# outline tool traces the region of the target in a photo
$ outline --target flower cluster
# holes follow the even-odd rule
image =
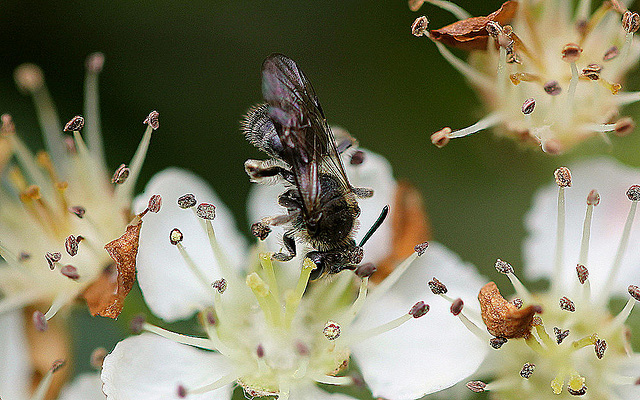
[[[581,194],[587,205],[580,240],[570,245],[573,249],[571,262],[565,262],[565,193],[572,185],[572,177],[568,168],[563,167],[556,170],[557,196],[557,230],[554,256],[545,258],[553,264],[545,270],[550,273],[551,287],[547,292],[531,293],[516,277],[515,270],[508,262],[498,259],[495,265],[497,271],[507,276],[514,286],[516,296],[507,302],[493,281],[483,286],[478,295],[479,311],[454,300],[451,310],[466,326],[486,343],[487,348],[493,348],[477,375],[494,377],[490,382],[472,381],[467,383],[467,388],[474,392],[489,391],[499,399],[547,399],[553,394],[566,398],[585,395],[589,398],[636,398],[640,392],[636,383],[640,372],[639,355],[632,351],[629,343],[630,331],[625,323],[640,295],[639,286],[627,284],[628,302],[615,316],[608,309],[611,293],[615,294],[619,278],[630,279],[629,274],[620,276],[625,250],[628,245],[638,201],[640,201],[640,185],[629,186],[626,195],[631,204],[610,268],[589,258],[591,228],[594,210],[600,203],[600,194],[594,189]],[[429,284],[435,294],[445,296],[448,288],[435,278]],[[610,174],[621,171],[609,161],[600,161],[600,167]],[[539,212],[534,216],[548,225],[549,216]],[[592,286],[591,282],[599,279],[606,281]],[[602,202],[616,202],[615,198],[607,199]],[[546,254],[554,247],[546,245]],[[580,229],[569,229],[573,234]],[[616,196],[624,197],[624,191]]]
[[[472,17],[465,11],[449,1],[427,1],[452,12],[460,20],[440,29],[429,31],[427,17],[419,17],[412,27],[414,35],[427,37],[435,43],[439,51],[451,65],[464,75],[479,93],[489,114],[471,126],[457,131],[447,127],[432,135],[432,142],[440,147],[446,145],[450,139],[461,137],[495,126],[499,134],[522,142],[540,145],[545,152],[556,154],[561,153],[590,137],[600,136],[607,142],[607,132],[623,135],[630,133],[636,125],[629,117],[619,117],[620,107],[640,100],[640,92],[622,92],[622,84],[629,71],[636,66],[640,57],[640,46],[633,36],[640,26],[640,14],[627,10],[625,1],[603,1],[595,11],[591,12],[591,1],[579,0],[574,10],[573,2],[548,0],[541,1],[525,0],[504,2],[500,9],[485,17]],[[464,49],[471,52],[467,63],[454,55],[446,46]],[[426,0],[412,0],[409,5],[416,11]]]

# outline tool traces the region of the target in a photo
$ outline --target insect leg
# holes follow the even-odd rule
[[[274,258],[279,261],[288,261],[292,259],[296,256],[296,246],[295,241],[293,237],[289,231],[283,235],[283,242],[288,254],[280,252],[273,255],[273,259]]]

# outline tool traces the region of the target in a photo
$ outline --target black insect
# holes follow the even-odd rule
[[[357,246],[353,238],[361,210],[356,199],[373,196],[372,189],[352,187],[349,182],[338,153],[354,144],[353,138],[346,138],[337,144],[314,90],[306,76],[293,60],[281,54],[273,54],[265,60],[262,67],[264,103],[253,107],[243,120],[243,130],[247,140],[273,158],[265,161],[249,160],[245,161],[245,170],[253,182],[272,183],[282,178],[288,187],[278,198],[278,204],[287,209],[287,214],[267,217],[252,226],[252,234],[264,240],[271,230],[269,226],[287,225],[288,229],[282,237],[286,252],[275,253],[274,258],[287,262],[296,255],[296,238],[316,249],[305,254],[316,266],[311,278],[316,279],[325,273],[334,274],[346,269],[354,269],[363,257],[362,247],[386,217],[388,206],[384,209],[380,217]]]

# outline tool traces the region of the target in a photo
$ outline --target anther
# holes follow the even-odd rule
[[[309,347],[305,344],[299,341],[295,343],[296,351],[300,356],[307,356],[310,352]]]
[[[337,323],[333,321],[328,321],[323,329],[323,333],[325,337],[329,340],[333,340],[337,339],[340,335],[341,331],[340,325]]]
[[[75,236],[74,235],[70,235],[66,238],[65,243],[65,249],[68,254],[73,257],[74,256],[78,253],[78,248],[79,248],[78,244],[79,242]]]
[[[633,185],[627,190],[626,194],[629,200],[634,201],[640,201],[640,185]]]
[[[263,344],[259,344],[256,349],[256,354],[258,358],[263,358],[265,354],[264,347],[261,345]]]
[[[636,125],[632,118],[628,117],[624,117],[615,122],[614,129],[614,133],[616,136],[623,137],[629,135],[635,129]]]
[[[155,110],[149,113],[149,114],[143,122],[145,124],[149,125],[153,130],[157,130],[159,127],[159,113]]]
[[[609,61],[613,59],[618,56],[620,52],[617,46],[612,46],[612,47],[608,49],[605,53],[603,57],[603,61]]]
[[[551,80],[553,81],[549,81],[544,84],[543,88],[546,93],[550,95],[555,96],[560,94],[562,89],[561,88],[558,82],[559,81]]]
[[[111,179],[111,183],[114,184],[122,184],[126,181],[129,176],[130,172],[130,170],[125,164],[121,164],[115,171]]]
[[[169,236],[170,242],[172,245],[176,245],[181,242],[182,242],[183,238],[183,234],[182,233],[178,228],[173,228],[175,229],[172,229]]]
[[[564,331],[557,327],[554,327],[553,329],[557,344],[560,345],[564,340],[570,333],[570,331],[568,330],[564,330]]]
[[[66,265],[62,267],[61,267],[60,271],[62,275],[63,275],[70,279],[75,280],[79,280],[80,276],[77,270],[78,269],[71,265]]]
[[[575,305],[573,301],[568,298],[569,297],[563,296],[565,297],[560,298],[559,303],[560,309],[570,312],[575,312]]]
[[[633,33],[637,32],[640,27],[640,15],[636,12],[626,11],[622,18],[622,25],[624,30],[628,33]]]
[[[452,303],[450,309],[451,313],[455,316],[457,316],[462,312],[464,305],[464,301],[460,298],[456,298]]]
[[[529,363],[525,363],[522,368],[520,372],[520,376],[525,379],[529,379],[533,373],[535,369],[535,364]]]
[[[213,220],[215,217],[215,207],[213,204],[205,203],[200,203],[197,208],[196,213],[196,215],[200,218],[208,220]]]
[[[33,64],[23,64],[17,67],[14,73],[14,78],[20,90],[28,92],[34,92],[40,89],[44,84],[44,75],[40,67]]]
[[[55,373],[63,367],[65,366],[66,362],[66,360],[62,359],[58,359],[53,362],[50,368],[51,373]]]
[[[628,292],[632,298],[633,298],[637,301],[640,301],[640,287],[639,287],[635,285],[630,285],[628,288]]]
[[[252,235],[260,240],[265,240],[271,232],[272,230],[268,225],[264,224],[261,222],[257,222],[251,225],[251,233]]]
[[[190,194],[185,194],[181,196],[177,199],[177,203],[180,208],[183,209],[187,209],[195,206],[197,202],[196,201],[195,195],[188,193]]]
[[[186,398],[187,396],[187,390],[184,385],[180,384],[179,384],[176,391],[178,398]]]
[[[85,208],[80,206],[73,206],[68,209],[68,211],[74,214],[79,218],[83,218],[86,212]]]
[[[497,260],[495,264],[495,269],[499,272],[506,275],[506,274],[510,274],[514,273],[514,270],[512,266],[507,262],[500,259],[497,259]]]
[[[535,108],[536,102],[534,98],[528,98],[523,104],[521,110],[524,115],[528,115],[532,113],[533,112]]]
[[[207,323],[212,326],[215,325],[216,325],[217,321],[215,313],[212,311],[208,311],[205,316],[206,318]]]
[[[500,349],[506,342],[507,344],[508,339],[503,337],[492,337],[489,342],[492,348],[496,349]]]
[[[484,392],[487,385],[487,384],[481,381],[471,381],[467,383],[466,382],[466,387],[473,392],[478,393]]]
[[[62,254],[58,252],[48,252],[45,254],[45,258],[47,261],[51,270],[55,269],[55,264],[61,260]]]
[[[364,162],[365,158],[365,154],[362,150],[357,150],[351,155],[350,160],[350,164],[355,166],[360,165]]]
[[[574,396],[582,396],[586,394],[587,388],[584,384],[579,390],[573,390],[572,388],[568,387],[567,389],[568,393]]]
[[[589,273],[587,268],[583,265],[579,264],[577,264],[576,270],[579,281],[582,284],[584,284],[588,278],[589,277]]]
[[[144,315],[135,315],[130,322],[130,329],[133,334],[140,334],[142,331],[146,322],[146,319]]]
[[[600,200],[600,196],[598,191],[594,189],[592,189],[589,193],[587,197],[587,204],[590,205],[596,206],[599,204]]]
[[[48,323],[44,315],[41,311],[35,311],[32,316],[32,320],[35,327],[37,331],[43,332],[47,330],[48,324]]]
[[[422,16],[417,18],[416,18],[411,27],[411,31],[414,36],[418,37],[423,36],[428,34],[428,22],[429,22],[426,16]]]
[[[413,305],[408,314],[412,316],[414,318],[419,318],[423,316],[428,312],[430,308],[428,304],[427,304],[422,301],[420,301]]]
[[[21,252],[20,252],[18,256],[18,260],[22,262],[29,260],[31,257],[32,256],[28,253],[23,251]]]
[[[6,135],[16,134],[15,133],[15,126],[13,122],[12,118],[10,114],[2,114],[1,118],[0,116],[1,122],[0,133]]]
[[[569,43],[564,46],[562,50],[562,59],[567,62],[571,63],[575,63],[579,58],[583,50],[578,44],[573,43]]]
[[[424,242],[419,244],[414,247],[414,251],[416,252],[418,256],[422,256],[424,254],[428,247],[428,242]]]
[[[94,52],[87,57],[85,64],[86,69],[90,72],[95,73],[100,73],[103,68],[105,60],[104,54],[100,52]]]
[[[602,67],[598,64],[589,64],[585,69],[584,67],[581,74],[591,80],[596,81],[600,79],[600,75],[602,70]]]
[[[511,303],[518,309],[522,308],[523,304],[523,300],[519,298],[513,298],[515,299],[511,300]]]
[[[157,213],[160,211],[162,203],[162,199],[160,195],[156,194],[150,197],[148,204],[148,211],[153,213]]]
[[[83,128],[84,124],[84,118],[81,116],[75,116],[65,125],[64,130],[66,132],[80,131]]]
[[[450,127],[446,127],[431,135],[431,141],[436,147],[441,148],[448,144],[450,140],[450,135],[452,131]]]
[[[559,168],[555,170],[554,175],[556,183],[558,186],[563,188],[566,187],[571,187],[572,183],[572,180],[570,170],[566,167],[559,167]]]
[[[104,360],[107,355],[108,354],[106,349],[102,347],[97,347],[99,348],[94,349],[90,356],[90,365],[94,368],[100,370],[102,367]]]
[[[440,281],[434,277],[431,281],[428,282],[428,285],[431,290],[433,294],[438,295],[442,294],[446,294],[448,290],[446,286]]]
[[[601,339],[597,339],[595,342],[594,347],[595,352],[598,359],[602,359],[607,348],[607,344],[605,340]]]
[[[377,271],[377,267],[372,263],[366,263],[357,267],[354,272],[355,272],[356,276],[363,278],[370,277],[373,273]]]
[[[226,291],[227,287],[227,282],[224,278],[220,278],[222,279],[217,280],[212,283],[212,287],[218,291],[218,293],[222,294]]]

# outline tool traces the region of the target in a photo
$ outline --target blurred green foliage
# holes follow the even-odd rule
[[[77,0],[57,2],[14,0],[0,3],[0,37],[4,38],[0,63],[0,113],[12,113],[21,135],[36,148],[42,146],[31,100],[19,94],[12,80],[13,69],[22,62],[34,62],[42,67],[63,121],[82,112],[83,61],[87,54],[99,50],[107,56],[101,80],[102,119],[109,165],[114,168],[131,157],[144,130],[142,121],[151,109],[160,111],[160,130],[154,134],[138,189],[158,170],[175,165],[193,170],[209,181],[235,213],[241,230],[248,231],[244,200],[251,186],[242,168],[244,160],[259,154],[239,133],[239,120],[249,106],[261,100],[260,67],[263,59],[273,51],[287,54],[298,62],[314,84],[330,122],[347,128],[365,147],[383,154],[392,162],[397,177],[410,179],[423,194],[436,237],[505,288],[508,280],[493,271],[493,262],[499,257],[521,267],[521,245],[524,235],[523,218],[539,185],[550,182],[554,168],[581,154],[609,153],[632,165],[640,165],[638,133],[624,139],[614,138],[612,147],[595,138],[567,156],[551,157],[538,151],[523,151],[515,144],[483,132],[440,149],[430,145],[429,134],[445,126],[462,127],[472,123],[483,113],[479,102],[462,77],[443,60],[428,39],[411,36],[410,25],[417,16],[427,13],[434,27],[453,22],[453,16],[427,4],[417,13],[410,12],[405,1],[246,1],[197,0],[185,2],[158,0],[154,2]],[[135,291],[117,325],[107,320],[90,318],[83,307],[73,312],[78,370],[88,369],[88,355],[95,346],[110,348],[127,333],[127,321],[134,313],[146,312],[140,292]],[[485,15],[498,8],[500,1],[460,0],[460,4],[475,15]],[[636,73],[627,85],[638,90],[640,83]],[[640,109],[632,106],[627,113],[638,116]],[[189,322],[177,328],[188,332]],[[636,327],[640,317],[632,317]]]

